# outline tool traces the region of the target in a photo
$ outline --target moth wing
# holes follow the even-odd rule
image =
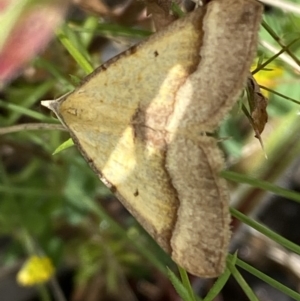
[[[202,35],[202,23],[203,13],[198,10],[187,17],[179,20],[152,36],[148,40],[129,50],[96,69],[75,91],[60,99],[48,105],[57,115],[69,130],[72,137],[84,156],[99,176],[116,194],[125,206],[166,251],[170,252],[170,240],[173,227],[177,217],[178,199],[165,167],[165,158],[166,144],[163,131],[168,117],[173,109],[176,93],[178,89],[195,68],[199,61],[199,51]]]

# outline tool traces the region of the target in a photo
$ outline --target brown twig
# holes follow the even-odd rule
[[[63,125],[59,124],[39,123],[24,123],[26,124],[21,124],[5,127],[0,128],[0,135],[22,131],[31,130],[58,130],[67,131],[65,127]]]

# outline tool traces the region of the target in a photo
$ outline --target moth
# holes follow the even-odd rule
[[[225,180],[219,177],[224,161],[215,138],[211,135],[236,101],[243,88],[256,51],[258,31],[262,12],[262,6],[254,0],[212,0],[206,5],[176,21],[144,41],[105,63],[88,76],[73,92],[54,101],[44,101],[43,104],[52,110],[69,131],[72,138],[84,157],[101,179],[115,194],[123,204],[165,251],[169,253],[174,261],[192,274],[203,277],[216,277],[224,271],[227,251],[230,238],[229,193]]]

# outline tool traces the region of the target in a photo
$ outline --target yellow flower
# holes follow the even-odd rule
[[[18,271],[17,277],[17,281],[20,285],[25,286],[32,286],[34,285],[43,283],[48,281],[53,275],[55,270],[53,265],[49,257],[45,257],[31,256],[24,264],[19,272]]]
[[[274,89],[278,85],[279,81],[283,74],[283,68],[273,63],[270,64],[265,67],[269,70],[260,70],[258,73],[254,74],[254,78],[255,78],[259,85],[264,86],[270,89]],[[267,90],[261,89],[262,93],[267,97],[268,97],[269,93]],[[251,69],[255,69],[257,67],[256,63],[255,65],[253,64]]]

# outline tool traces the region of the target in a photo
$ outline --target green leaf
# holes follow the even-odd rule
[[[228,280],[231,274],[231,273],[228,267],[228,262],[229,262],[233,265],[235,265],[237,258],[237,253],[235,253],[232,257],[231,253],[230,256],[227,257],[227,266],[225,271],[216,281],[206,296],[204,300],[205,301],[210,301],[215,300],[215,299],[220,292],[221,291]]]
[[[70,137],[69,139],[60,145],[56,148],[52,155],[56,155],[58,153],[74,145],[74,143],[72,139]]]
[[[188,292],[190,296],[191,299],[195,301],[196,300],[194,295],[192,287],[187,274],[186,270],[182,268],[179,265],[178,267],[180,274],[182,282],[184,286]]]
[[[229,261],[227,261],[227,265],[233,276],[234,277],[249,299],[249,300],[254,301],[259,301],[259,300],[253,291],[245,280],[239,272],[233,263]]]
[[[236,264],[243,269],[248,272],[260,279],[266,283],[282,292],[295,300],[300,301],[300,295],[298,292],[294,291],[281,283],[260,271],[250,265],[239,259],[237,259]],[[230,253],[229,256],[233,256]]]
[[[192,299],[189,292],[187,289],[181,282],[173,272],[168,268],[167,267],[167,271],[168,277],[173,285],[176,291],[182,299],[184,301],[194,301],[193,297]]]

